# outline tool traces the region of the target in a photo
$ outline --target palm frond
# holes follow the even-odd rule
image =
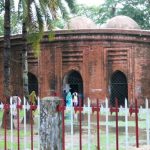
[[[58,5],[63,18],[68,18],[68,13],[64,5],[64,3],[62,3],[62,0],[58,0]]]
[[[39,27],[39,31],[43,31],[44,25],[43,17],[42,14],[41,10],[37,5],[35,2],[36,15],[38,26]]]
[[[12,0],[10,1],[11,11],[14,11],[15,9],[15,7],[14,0]]]
[[[52,24],[52,20],[53,20],[49,10],[48,7],[49,0],[42,0],[44,1],[39,1],[40,5],[39,3],[41,11],[46,25],[49,31],[50,29],[51,31],[51,27],[54,26]]]
[[[41,51],[40,50],[40,42],[42,38],[43,34],[39,32],[34,33],[36,32],[32,33],[28,34],[28,35],[27,39],[29,43],[31,43],[33,51],[34,51],[34,56],[37,57],[39,56]]]
[[[22,15],[21,15],[23,11],[23,5],[22,0],[19,0],[18,5],[18,19],[21,19],[22,21],[23,17]]]
[[[42,16],[42,13],[38,5],[34,2],[35,9],[36,13],[36,18],[33,18],[35,19],[30,22],[34,24],[30,24],[31,28],[30,34],[31,33],[30,35],[29,33],[29,41],[31,42],[34,53],[37,58],[40,54],[40,42],[43,37],[44,29],[44,24]]]
[[[76,5],[75,0],[65,0],[69,7],[72,13],[76,13]]]
[[[0,3],[0,12],[4,11],[4,6],[5,8],[4,4],[4,0],[1,0]]]
[[[28,8],[27,7],[27,1],[25,0],[20,0],[18,6],[18,10],[20,8],[22,8],[23,12],[22,18],[24,23],[25,22],[27,21]],[[23,7],[21,7],[21,6],[22,6]]]
[[[58,7],[57,0],[51,0],[50,2],[49,0],[48,7],[48,8],[50,12],[52,19],[56,19],[57,17],[57,13]]]

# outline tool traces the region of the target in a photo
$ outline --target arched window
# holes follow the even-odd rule
[[[62,90],[65,90],[66,85],[69,85],[71,94],[74,94],[72,93],[77,92],[79,96],[79,100],[80,99],[82,100],[82,104],[83,106],[83,81],[81,76],[80,73],[74,70],[70,71],[67,75],[66,74],[63,80],[63,85],[64,89]]]
[[[76,71],[73,71],[69,74],[68,79],[68,83],[70,86],[72,94],[74,92],[80,92],[78,93],[83,92],[83,83],[81,75]]]
[[[35,75],[29,72],[28,73],[28,84],[29,94],[33,91],[35,91],[38,96],[38,81]]]
[[[111,77],[111,85],[110,102],[112,106],[115,106],[115,100],[117,97],[118,101],[119,107],[120,105],[124,106],[125,104],[125,98],[128,99],[128,90],[127,79],[124,73],[120,71],[117,71],[113,73]]]

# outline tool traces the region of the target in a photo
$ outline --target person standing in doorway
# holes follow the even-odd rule
[[[71,89],[69,85],[67,83],[66,88],[66,106],[71,107],[72,105],[72,95],[70,91],[70,89]]]
[[[78,106],[78,94],[79,93],[75,92],[72,94],[73,102],[73,106]]]

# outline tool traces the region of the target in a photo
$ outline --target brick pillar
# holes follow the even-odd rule
[[[62,124],[61,126],[62,120],[61,113],[57,112],[56,109],[57,105],[60,104],[60,98],[56,97],[44,97],[40,102],[40,150],[62,150],[62,139],[61,135],[62,135],[61,131]]]

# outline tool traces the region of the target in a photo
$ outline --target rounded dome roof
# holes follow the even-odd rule
[[[82,16],[78,16],[76,17],[75,17],[69,20],[67,24],[65,25],[64,29],[72,29],[76,30],[81,29],[97,29],[98,28],[96,24],[90,19],[86,17]]]
[[[114,17],[107,21],[107,22],[103,28],[109,28],[124,29],[140,29],[140,27],[134,20],[127,16],[119,15],[121,16],[118,16]]]

